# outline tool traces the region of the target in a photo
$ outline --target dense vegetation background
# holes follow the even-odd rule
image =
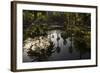
[[[73,31],[80,30],[85,30],[83,31],[88,30],[90,30],[91,26],[91,15],[88,13],[78,13],[64,12],[57,12],[43,11],[35,11],[27,10],[23,10],[23,28],[25,29],[22,29],[26,32],[27,31],[31,31],[31,29],[35,28],[37,26],[39,29],[39,31],[42,27],[43,28],[46,30],[47,29],[51,29],[49,28],[53,29],[53,27],[61,27],[66,30],[64,31],[73,30]],[[25,33],[24,33],[25,35],[27,34]],[[35,26],[35,27],[31,27],[34,26]],[[46,26],[43,26],[44,25]],[[40,25],[40,28],[39,27]]]
[[[47,35],[47,31],[57,29],[63,30],[66,32],[61,34],[61,35],[63,39],[65,39],[69,37],[71,37],[71,41],[74,41],[74,44],[77,49],[78,51],[79,49],[80,54],[83,54],[86,52],[90,52],[91,48],[90,45],[91,47],[91,39],[90,41],[91,37],[91,14],[89,13],[78,13],[72,12],[74,13],[70,12],[63,12],[47,11],[37,11],[27,10],[23,10],[23,40],[25,40],[29,37],[33,38],[37,36],[42,36],[40,35],[44,36]],[[80,56],[81,59],[81,55]]]

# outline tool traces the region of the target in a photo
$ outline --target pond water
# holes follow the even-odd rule
[[[74,47],[74,42],[73,44],[74,40],[73,41],[71,37],[69,37],[65,39],[64,40],[61,36],[61,33],[65,31],[59,30],[50,30],[52,31],[48,31],[48,38],[52,41],[54,45],[52,51],[50,51],[48,56],[44,57],[45,59],[40,60],[36,57],[33,55],[34,56],[29,56],[27,52],[29,51],[26,49],[23,50],[23,62],[30,62],[45,61],[53,61],[68,60],[80,60],[80,55],[81,57],[81,59],[90,59],[90,52],[87,52],[83,54],[79,54],[81,53]]]

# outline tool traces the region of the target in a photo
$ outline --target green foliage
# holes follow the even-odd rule
[[[47,34],[48,29],[47,31],[48,26],[42,25],[32,25],[31,27],[26,30],[24,30],[23,34],[24,32],[24,40],[28,38],[29,37],[33,38],[39,36],[46,36]]]
[[[74,45],[77,50],[80,51],[81,55],[82,54],[86,52],[89,52],[90,50],[90,43],[91,45],[90,40],[90,32],[88,31],[77,31],[74,36]]]
[[[23,21],[24,27],[26,27],[31,24],[34,19],[34,14],[30,11],[23,11]]]

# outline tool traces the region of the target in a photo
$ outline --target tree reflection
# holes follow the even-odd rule
[[[72,53],[73,52],[72,45],[70,45],[69,48],[69,53]]]
[[[58,45],[56,48],[56,52],[59,53],[60,53],[61,49]]]
[[[81,31],[77,31],[74,36],[74,45],[76,49],[80,52],[80,59],[81,59],[83,54],[87,52],[91,53],[90,52],[90,32]]]
[[[62,31],[61,36],[63,39],[63,44],[66,45],[67,43],[66,39],[68,38],[67,32],[63,32]]]
[[[56,38],[57,42],[56,52],[59,53],[60,53],[61,49],[59,46],[59,42],[60,38],[58,34],[57,35],[57,40]]]
[[[52,35],[52,38],[54,38],[54,35]]]
[[[67,43],[67,41],[65,40],[63,40],[63,44],[66,45]]]

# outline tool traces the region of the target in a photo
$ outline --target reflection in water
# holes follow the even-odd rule
[[[54,35],[52,35],[52,38],[54,38]]]
[[[73,51],[72,46],[69,46],[69,53],[72,53]]]
[[[48,31],[48,35],[44,37],[43,36],[41,37],[33,38],[35,39],[26,40],[26,45],[24,47],[23,62],[30,62],[34,61],[32,62],[39,61],[49,61],[64,60],[70,60],[85,59],[89,59],[90,57],[90,52],[89,52],[86,50],[91,48],[90,47],[90,46],[86,49],[85,46],[88,46],[84,44],[86,41],[82,42],[81,41],[83,41],[81,37],[81,40],[80,39],[80,38],[75,36],[75,34],[73,38],[71,37],[66,36],[69,35],[63,31],[59,30],[50,30],[52,31]],[[84,53],[81,52],[85,51],[84,52]]]
[[[58,34],[57,35],[57,45],[56,49],[57,53],[60,53],[61,49],[59,46],[59,42],[60,38]]]
[[[90,53],[90,33],[89,33],[82,31],[77,31],[79,32],[75,33],[74,38],[74,45],[77,49],[76,50],[80,52],[80,59],[82,59],[82,58],[85,52],[86,53]]]
[[[61,49],[58,45],[56,48],[57,53],[60,53]]]
[[[67,41],[65,40],[63,40],[63,44],[66,45],[67,43]]]

